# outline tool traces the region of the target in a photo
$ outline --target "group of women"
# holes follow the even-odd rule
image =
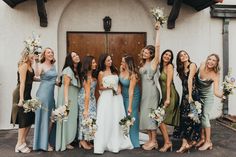
[[[164,144],[158,151],[165,152],[172,149],[172,143],[168,135],[167,125],[174,126],[173,136],[182,139],[182,146],[175,152],[182,153],[194,146],[201,150],[212,149],[211,134],[211,128],[209,116],[209,112],[213,106],[213,99],[214,93],[218,98],[223,98],[223,93],[219,92],[219,57],[215,53],[208,56],[206,62],[202,63],[198,69],[195,63],[191,61],[187,52],[183,50],[178,52],[176,62],[178,76],[181,80],[183,89],[181,100],[179,104],[179,95],[175,87],[173,79],[174,75],[173,57],[173,52],[169,49],[164,51],[159,58],[160,50],[160,25],[156,23],[156,39],[155,46],[149,45],[143,48],[141,52],[141,56],[140,69],[135,65],[134,58],[130,55],[124,55],[121,60],[120,71],[113,65],[111,56],[105,52],[99,58],[98,67],[94,56],[85,56],[81,63],[79,54],[75,52],[71,52],[67,54],[60,79],[61,80],[57,81],[57,73],[55,67],[54,51],[50,48],[46,48],[39,59],[25,49],[22,54],[22,57],[18,65],[18,84],[13,94],[13,104],[11,120],[14,125],[19,124],[17,143],[15,147],[15,152],[29,153],[31,151],[26,142],[26,138],[29,132],[31,125],[35,124],[34,131],[33,150],[55,151],[63,151],[67,149],[72,149],[75,147],[71,144],[75,139],[79,139],[79,147],[90,150],[94,148],[94,154],[103,154],[105,150],[117,153],[121,150],[127,149],[140,148],[139,131],[148,133],[148,140],[141,147],[146,150],[158,149],[157,134],[157,125],[155,121],[148,116],[150,112],[158,107],[163,107],[166,113],[164,121],[159,126],[164,139]],[[31,99],[31,92],[33,80],[37,80],[40,76],[40,84],[36,96],[42,103],[42,107],[33,112],[24,113],[23,104],[25,100]],[[52,123],[50,118],[53,109],[69,104],[69,112],[67,120],[54,123]],[[88,139],[83,130],[82,121],[87,118],[91,118],[96,119],[97,130],[94,139]],[[199,113],[200,123],[196,122],[188,116],[190,112],[190,104],[196,100],[202,103],[203,112]],[[118,121],[128,115],[135,117],[135,121],[130,129],[129,136],[124,136]],[[54,95],[54,89],[55,85],[59,86],[57,102],[55,104]],[[96,87],[99,91],[99,97],[96,101],[95,94]],[[141,91],[138,84],[141,79]],[[34,61],[36,61],[34,69],[32,65]],[[158,83],[160,86],[161,93],[159,92]]]

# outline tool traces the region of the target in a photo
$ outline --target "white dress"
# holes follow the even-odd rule
[[[95,135],[94,144],[94,153],[97,154],[103,154],[105,150],[106,151],[117,153],[121,150],[128,149],[133,149],[133,147],[130,138],[125,136],[119,124],[120,120],[125,117],[125,112],[122,95],[121,94],[117,95],[113,95],[113,94],[112,90],[105,90],[100,92],[100,96],[97,103],[97,131]],[[103,83],[107,84],[108,86],[110,85],[117,89],[118,85],[118,80],[119,80],[117,75],[109,75],[103,77]]]

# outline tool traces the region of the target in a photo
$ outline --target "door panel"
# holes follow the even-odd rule
[[[89,54],[95,56],[95,57],[98,62],[98,59],[101,53],[107,52],[111,54],[112,56],[114,65],[118,68],[119,68],[122,56],[126,53],[127,53],[133,56],[137,65],[139,59],[138,57],[138,53],[139,55],[141,49],[146,45],[146,33],[144,32],[133,33],[107,32],[67,32],[67,52],[75,51],[80,53],[79,54],[81,59],[85,56]]]

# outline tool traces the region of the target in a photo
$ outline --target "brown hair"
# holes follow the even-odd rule
[[[54,52],[51,48],[47,47],[47,48],[46,47],[41,55],[40,63],[44,63],[45,61],[45,54],[46,50],[49,50],[47,49],[52,50],[51,51],[54,55]],[[56,61],[54,57],[52,61],[51,59],[51,64],[54,64]]]
[[[213,53],[208,56],[206,61],[205,64],[207,63],[207,59],[208,61],[210,57],[214,56],[217,60],[216,65],[213,69],[215,73],[218,73],[220,70],[219,62],[220,60],[219,56],[216,54]],[[206,68],[206,65],[205,66]]]

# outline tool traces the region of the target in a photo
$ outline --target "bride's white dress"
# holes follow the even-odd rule
[[[97,131],[95,135],[94,144],[94,153],[97,154],[103,154],[105,150],[106,151],[117,153],[121,150],[126,149],[132,149],[133,147],[130,138],[125,136],[119,124],[120,120],[125,117],[125,112],[122,95],[121,94],[112,96],[114,95],[113,94],[112,90],[105,90],[100,92],[100,96],[97,103]],[[103,82],[104,82],[111,85],[116,88],[118,87],[118,80],[119,80],[117,75],[109,75],[103,77]]]

